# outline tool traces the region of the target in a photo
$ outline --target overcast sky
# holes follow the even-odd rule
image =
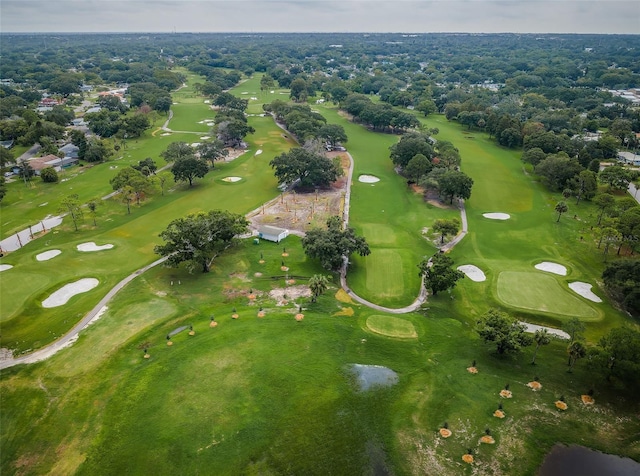
[[[636,0],[572,0],[554,1],[532,0],[344,0],[338,1],[310,0],[88,0],[0,0],[0,31],[5,32],[293,32],[511,32],[536,33],[613,33],[640,34],[640,2]]]

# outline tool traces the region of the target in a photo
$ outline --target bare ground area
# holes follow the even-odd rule
[[[344,173],[341,177],[328,188],[302,193],[291,191],[284,192],[278,197],[257,210],[248,217],[252,228],[262,225],[267,225],[281,227],[297,234],[303,234],[311,228],[323,226],[328,218],[332,216],[341,216],[344,208],[344,198],[346,193],[349,158],[345,153],[328,153],[328,158],[339,157]]]

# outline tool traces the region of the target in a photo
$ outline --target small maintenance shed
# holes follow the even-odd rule
[[[264,225],[259,227],[258,228],[258,234],[259,238],[278,243],[289,235],[289,231],[286,229],[270,226]]]

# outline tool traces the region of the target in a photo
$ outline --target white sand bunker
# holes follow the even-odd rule
[[[482,215],[484,216],[483,217],[490,219],[499,220],[506,220],[510,219],[510,215],[505,213],[486,213]]]
[[[191,144],[191,147],[195,148],[201,145],[201,143],[199,142],[195,142]]]
[[[13,266],[12,265],[4,264],[0,264],[0,272],[13,268]]]
[[[556,263],[550,262],[542,262],[535,265],[536,269],[548,272],[559,275],[566,276],[567,272],[567,268],[564,266]]]
[[[582,282],[573,282],[569,283],[569,287],[575,292],[581,296],[585,298],[594,302],[599,303],[603,300],[591,291],[592,285],[588,283]]]
[[[51,259],[61,254],[61,250],[53,249],[55,250],[49,250],[45,252],[41,253],[36,256],[36,260],[39,261],[46,261]]]
[[[210,139],[210,136],[203,136],[199,139],[203,140],[207,140]]]
[[[263,151],[260,149],[258,149],[255,153],[256,156],[262,154]]]
[[[224,177],[222,180],[226,182],[237,182],[241,180],[241,177],[234,176],[230,176],[228,177]]]
[[[561,339],[570,339],[570,335],[563,331],[555,328],[537,325],[526,323],[528,322],[520,321],[519,323],[526,327],[525,331],[529,333],[534,333],[538,330],[546,329],[549,334],[557,337]]]
[[[358,178],[359,181],[365,183],[375,183],[380,181],[381,180],[377,177],[372,175],[368,175],[364,174],[365,175],[360,175]]]
[[[457,269],[465,274],[470,280],[477,282],[481,282],[486,280],[486,277],[482,270],[477,267],[473,265],[460,265]]]
[[[85,252],[101,251],[102,250],[112,249],[115,246],[112,244],[98,245],[97,246],[95,242],[86,242],[88,243],[84,243],[77,245],[77,247],[78,251]]]
[[[99,285],[99,282],[96,278],[84,278],[75,282],[67,284],[52,294],[41,303],[44,308],[51,308],[60,306],[65,304],[75,295],[87,292]]]

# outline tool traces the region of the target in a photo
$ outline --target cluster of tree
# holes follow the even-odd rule
[[[274,173],[280,185],[290,186],[303,189],[308,190],[318,187],[327,187],[339,177],[342,173],[342,169],[337,161],[333,161],[326,157],[323,152],[316,151],[305,148],[295,147],[288,152],[282,153],[271,160],[269,164],[275,171]]]
[[[422,277],[425,288],[430,289],[434,297],[440,292],[452,289],[456,286],[458,280],[464,278],[464,273],[458,270],[453,268],[453,260],[448,256],[443,253],[437,253],[429,258],[425,258],[418,264],[419,274]]]
[[[249,125],[244,111],[245,111],[248,105],[248,101],[243,99],[238,98],[226,92],[222,92],[215,97],[213,104],[220,108],[215,118],[215,125],[212,131],[225,147],[236,148],[242,147],[244,138],[248,134],[253,134],[256,130]]]
[[[114,111],[107,109],[103,109],[97,112],[88,114],[84,116],[89,128],[94,133],[105,138],[116,136],[127,138],[133,138],[140,137],[144,131],[151,127],[151,122],[146,113],[140,111],[125,115],[118,111]]]
[[[605,287],[611,297],[625,310],[636,317],[640,316],[640,261],[634,260],[632,261],[619,261],[609,264],[605,269],[602,276]],[[638,231],[640,234],[640,227]]]
[[[217,140],[212,140],[201,143],[195,148],[184,142],[173,142],[160,155],[168,162],[174,162],[171,171],[176,182],[181,181],[189,182],[190,188],[196,178],[203,178],[214,165],[215,161],[223,159],[228,153],[221,141]]]
[[[638,179],[639,173],[619,165],[607,167],[600,171],[600,165],[598,160],[592,160],[586,168],[577,157],[571,157],[565,152],[547,154],[539,147],[525,150],[522,157],[523,161],[534,165],[534,172],[547,187],[554,191],[561,191],[565,198],[575,197],[577,205],[583,199],[592,200],[598,191],[598,182],[607,185],[608,191],[625,191],[631,182]]]
[[[601,339],[596,346],[588,346],[585,341],[583,333],[586,328],[583,322],[577,318],[572,318],[563,326],[563,330],[569,335],[567,346],[567,371],[571,373],[578,360],[586,358],[593,363],[594,370],[598,369],[605,375],[607,380],[616,379],[632,388],[638,385],[637,373],[640,369],[640,331],[626,327],[612,328],[609,333]],[[540,347],[549,344],[552,338],[545,329],[538,330],[533,337],[526,334],[526,326],[507,313],[491,308],[477,323],[476,331],[485,342],[494,344],[499,355],[517,352],[530,345],[535,344],[533,356],[531,364],[535,364]]]
[[[123,167],[110,181],[113,190],[118,192],[118,195],[127,206],[127,213],[131,214],[131,203],[135,200],[138,206],[146,196],[152,192],[154,185],[152,178],[133,167]]]
[[[326,269],[337,273],[348,260],[351,254],[356,253],[362,256],[367,256],[371,253],[369,247],[364,237],[358,236],[352,228],[348,227],[344,230],[339,216],[329,217],[326,223],[326,229],[315,228],[308,231],[302,241],[303,250],[308,257],[320,260],[321,265]]]
[[[417,118],[412,114],[403,112],[388,104],[375,103],[367,96],[360,94],[350,94],[340,103],[340,107],[353,116],[354,120],[377,131],[397,133],[402,133],[409,129],[418,127],[420,124]]]
[[[198,92],[210,97],[214,97],[222,92],[231,88],[238,84],[242,77],[241,73],[237,71],[226,71],[214,66],[196,63],[189,65],[190,70],[205,77],[206,79],[205,83],[197,83],[193,86]]]
[[[73,130],[70,135],[71,141],[74,145],[78,147],[78,156],[80,160],[84,160],[93,163],[105,161],[113,155],[114,151],[108,143],[104,140],[93,137],[87,138],[83,132],[78,130]]]
[[[634,254],[640,241],[640,205],[631,197],[627,197],[617,200],[609,193],[600,193],[594,197],[593,202],[597,208],[597,221],[593,229],[594,236],[598,243],[598,250],[602,247],[605,258],[611,248],[617,248],[617,255],[621,254],[622,250],[626,247],[628,254]]]
[[[448,141],[435,141],[430,135],[416,132],[409,132],[401,137],[399,141],[390,148],[390,156],[392,161],[410,183],[417,183],[429,191],[437,191],[440,197],[447,199],[452,203],[454,198],[466,199],[470,198],[474,180],[458,169],[460,162],[460,156],[458,150]],[[429,131],[435,134],[437,130]]]
[[[347,142],[347,137],[343,127],[339,125],[327,124],[326,120],[321,114],[312,111],[308,105],[300,105],[288,103],[280,100],[276,100],[271,103],[263,105],[263,109],[274,116],[277,121],[285,126],[298,140],[301,143],[311,140],[318,140],[324,142],[329,148],[333,148],[340,143]]]
[[[22,110],[22,117],[7,119],[0,121],[0,138],[3,140],[14,140],[17,144],[22,145],[29,146],[39,142],[46,137],[49,141],[54,142],[63,138],[65,133],[65,127],[55,122],[50,121],[43,118],[38,114],[30,110]]]
[[[248,222],[244,216],[227,211],[219,210],[213,210],[206,213],[189,214],[185,217],[173,220],[159,236],[166,242],[162,245],[155,246],[155,253],[167,258],[166,265],[176,267],[185,262],[190,271],[199,267],[203,273],[209,272],[212,263],[216,256],[233,244],[236,236],[245,233],[248,228]]]

